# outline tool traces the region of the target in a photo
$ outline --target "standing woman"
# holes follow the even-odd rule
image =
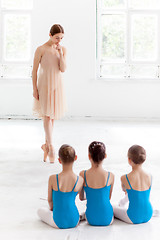
[[[33,113],[35,116],[43,119],[43,122],[45,134],[45,143],[41,147],[44,152],[44,162],[49,156],[50,163],[53,163],[55,159],[55,152],[53,146],[53,141],[52,137],[54,122],[55,119],[60,119],[64,115],[65,109],[65,104],[63,90],[63,84],[61,74],[61,72],[64,72],[66,68],[66,51],[65,47],[61,46],[60,43],[64,36],[64,30],[62,26],[58,24],[56,24],[51,27],[49,35],[49,40],[45,43],[36,49],[34,60],[32,73],[33,91],[34,102],[33,105]],[[39,64],[41,66],[38,73]]]

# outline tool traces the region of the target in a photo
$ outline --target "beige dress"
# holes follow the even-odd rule
[[[59,55],[58,51],[55,49],[46,49],[44,54],[41,59],[39,72],[38,73],[37,85],[39,94],[39,101],[34,98],[33,107],[33,115],[39,118],[44,118],[42,117],[47,116],[53,119],[60,119],[64,114],[66,109],[65,104],[63,85],[61,73],[59,66],[60,62]]]

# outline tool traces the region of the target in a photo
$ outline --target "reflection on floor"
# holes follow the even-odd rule
[[[115,220],[112,226],[106,227],[92,227],[83,222],[76,229],[61,230],[53,229],[40,221],[37,216],[36,212],[39,207],[43,206],[47,206],[47,184],[49,175],[59,172],[62,169],[57,160],[53,165],[42,162],[42,152],[40,147],[44,139],[44,135],[42,125],[42,121],[30,120],[0,120],[0,204],[0,229],[1,239],[28,239],[47,240],[51,239],[59,240],[64,239],[68,240],[109,239],[142,239],[146,240],[153,239],[159,239],[160,233],[160,218],[152,218],[149,223],[138,225],[129,225],[119,221]],[[114,122],[86,120],[87,121],[56,121],[54,131],[54,145],[57,153],[60,146],[65,143],[72,145],[75,149],[79,159],[75,162],[74,169],[77,174],[80,170],[89,168],[90,164],[87,155],[87,149],[90,142],[94,140],[103,141],[106,145],[107,153],[108,157],[104,162],[105,169],[111,171],[115,174],[115,184],[112,199],[112,203],[118,202],[123,195],[119,180],[121,175],[131,171],[127,163],[127,151],[130,146],[134,144],[142,145],[147,150],[147,160],[143,167],[148,171],[152,173],[153,180],[151,200],[155,208],[160,208],[160,186],[159,182],[160,162],[160,123],[136,123],[126,122],[120,123]],[[80,211],[85,210],[85,202],[80,202],[77,198],[77,203]]]

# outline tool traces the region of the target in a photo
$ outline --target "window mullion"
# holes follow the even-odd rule
[[[2,31],[2,27],[3,23],[2,22],[2,18],[1,5],[1,0],[0,1],[0,34],[1,32],[0,37],[0,63],[2,66],[2,48],[3,50],[2,41],[2,34],[3,36]]]
[[[160,13],[158,14],[157,15],[158,20],[157,25],[157,39],[158,47],[157,45],[158,54],[158,58],[157,61],[159,66],[160,64]]]
[[[157,51],[158,49],[158,57],[157,62],[158,60],[157,69],[157,78],[160,79],[160,44],[158,44],[157,49],[158,47]],[[159,28],[160,24],[160,14],[158,14],[157,18],[158,16],[157,30],[157,42],[160,43],[160,26]]]
[[[102,27],[101,18],[101,0],[98,4],[98,0],[97,1],[97,57],[98,69],[97,67],[98,72],[98,76],[102,75],[101,74],[101,52],[102,36],[102,30],[101,25]]]
[[[131,51],[130,53],[131,45],[131,24],[130,13],[128,10],[126,13],[126,78],[130,78],[130,67]],[[128,6],[127,7],[128,9]]]

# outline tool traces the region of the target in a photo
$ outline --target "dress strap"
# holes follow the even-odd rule
[[[56,174],[57,182],[57,186],[59,192],[59,185],[58,178],[58,174]]]
[[[110,176],[110,172],[108,172],[108,174],[106,186],[108,185],[109,178]]]
[[[131,189],[132,189],[132,187],[129,181],[127,174],[126,173],[126,178]]]
[[[84,178],[86,186],[88,187],[88,186],[86,178],[86,169],[84,172]]]
[[[73,192],[75,188],[79,178],[79,176],[77,176],[77,179],[75,184],[72,190]]]

